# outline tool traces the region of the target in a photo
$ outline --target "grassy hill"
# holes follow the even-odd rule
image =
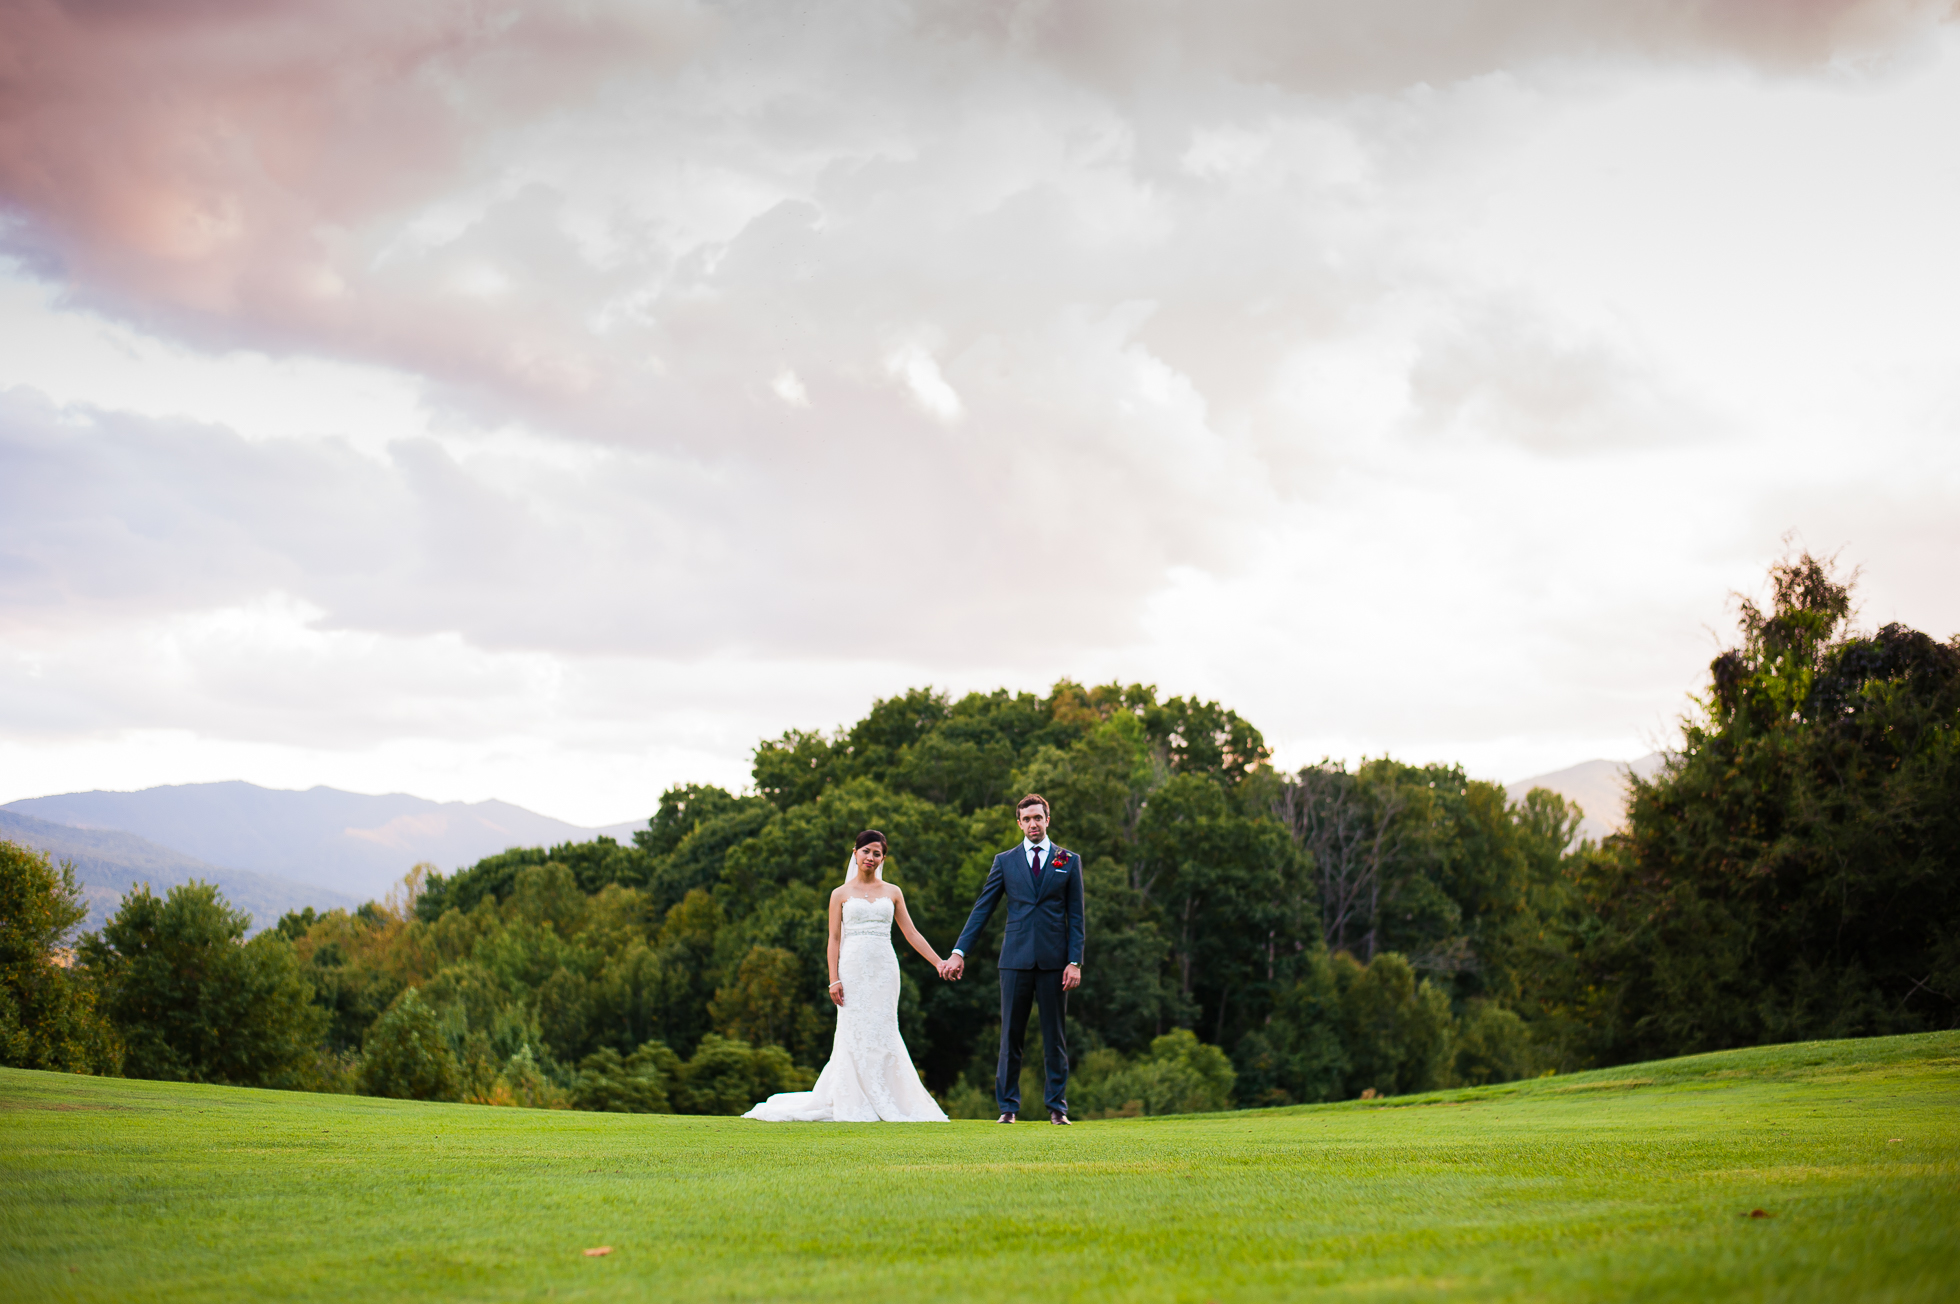
[[[0,1071],[0,1292],[11,1299],[828,1299],[862,1301],[1741,1299],[1933,1301],[1960,1298],[1960,1032],[1732,1052],[1467,1091],[1286,1110],[1077,1124],[764,1125],[734,1119],[546,1113]]]

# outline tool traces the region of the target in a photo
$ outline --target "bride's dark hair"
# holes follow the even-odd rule
[[[880,831],[873,829],[868,829],[858,834],[853,850],[860,849],[874,842],[883,845],[889,854],[889,842],[885,835]]]

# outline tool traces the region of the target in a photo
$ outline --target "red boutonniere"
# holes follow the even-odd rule
[[[1050,867],[1058,869],[1066,865],[1069,859],[1068,853],[1058,850],[1055,855]]]

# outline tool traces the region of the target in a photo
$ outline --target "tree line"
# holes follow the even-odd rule
[[[1,843],[0,1061],[31,1067],[501,1104],[735,1114],[770,1092],[806,1087],[826,1056],[834,1014],[824,994],[825,903],[857,830],[883,828],[915,920],[942,949],[952,941],[996,852],[1018,840],[1010,803],[1031,790],[1052,800],[1057,840],[1084,857],[1090,942],[1083,987],[1068,1011],[1081,1115],[1183,1112],[1394,1094],[1763,1042],[1953,1027],[1959,1018],[1960,647],[1898,626],[1855,632],[1849,585],[1807,554],[1773,567],[1769,606],[1742,605],[1739,646],[1717,658],[1661,773],[1632,785],[1625,832],[1574,844],[1581,811],[1544,789],[1515,802],[1455,767],[1376,760],[1275,771],[1260,732],[1231,709],[1138,686],[1057,684],[1048,694],[904,692],[836,733],[792,731],[757,746],[750,792],[680,785],[632,838],[507,851],[450,874],[419,866],[392,898],[351,911],[291,914],[247,942],[248,921],[207,885],[134,892],[64,968],[56,953],[82,914],[71,871]],[[997,1020],[991,938],[950,985],[905,955],[900,1025],[927,1084],[957,1116],[989,1114]]]

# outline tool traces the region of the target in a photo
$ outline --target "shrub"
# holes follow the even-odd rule
[[[1342,1007],[1332,962],[1323,947],[1309,953],[1298,980],[1276,994],[1272,1018],[1263,1028],[1247,1033],[1234,1050],[1233,1061],[1238,1073],[1237,1096],[1243,1106],[1271,1106],[1339,1099],[1350,1062],[1341,1037]]]
[[[1522,1018],[1513,1011],[1495,1003],[1479,1001],[1472,1003],[1458,1027],[1454,1040],[1452,1079],[1455,1084],[1476,1085],[1509,1081],[1529,1076],[1534,1072],[1535,1055],[1530,1030]]]
[[[473,1098],[473,1103],[512,1107],[561,1109],[569,1107],[568,1093],[549,1078],[527,1042],[510,1057],[485,1097]]]
[[[406,989],[368,1032],[357,1079],[361,1094],[416,1100],[460,1100],[458,1065],[435,1011],[424,1002],[417,988]]]
[[[1349,1089],[1370,1089],[1383,1096],[1430,1090],[1440,1085],[1448,1066],[1452,1020],[1447,995],[1426,979],[1419,983],[1406,960],[1394,952],[1382,952],[1364,967],[1344,952],[1333,957],[1332,967],[1340,997],[1342,1042],[1352,1067],[1345,1083]]]
[[[665,1043],[657,1040],[645,1043],[630,1055],[622,1058],[613,1048],[603,1048],[581,1061],[579,1076],[571,1090],[570,1101],[574,1109],[602,1112],[639,1113],[673,1113],[670,1090],[680,1077],[681,1061]]]
[[[361,1059],[360,1054],[333,1050],[329,1047],[319,1047],[312,1051],[295,1070],[291,1084],[294,1089],[313,1093],[353,1095],[360,1094],[359,1078]]]
[[[1085,1057],[1084,1083],[1070,1107],[1086,1117],[1153,1115],[1220,1111],[1230,1108],[1236,1073],[1222,1049],[1202,1042],[1188,1029],[1177,1029],[1152,1041],[1148,1058],[1120,1067],[1121,1058],[1115,1051],[1095,1050]]]
[[[942,1108],[951,1119],[994,1119],[997,1115],[997,1104],[993,1091],[976,1085],[962,1077],[952,1090],[940,1102]]]
[[[0,1065],[82,1073],[115,1073],[121,1065],[121,1049],[113,1030],[97,1009],[94,992],[64,965],[63,937],[87,915],[71,865],[56,867],[47,854],[12,842],[0,841]]]
[[[737,1115],[773,1093],[810,1089],[816,1075],[796,1067],[785,1050],[776,1046],[752,1047],[747,1043],[709,1034],[703,1038],[692,1059],[682,1068],[677,1089],[671,1094],[677,1113]]]
[[[103,993],[103,1007],[126,1046],[124,1071],[133,1077],[255,1086],[297,1086],[327,1025],[327,1013],[317,1007],[289,942],[275,931],[244,941],[250,916],[231,908],[213,886],[193,881],[158,899],[145,886],[129,894],[99,935],[85,935],[80,948],[82,964]]]

